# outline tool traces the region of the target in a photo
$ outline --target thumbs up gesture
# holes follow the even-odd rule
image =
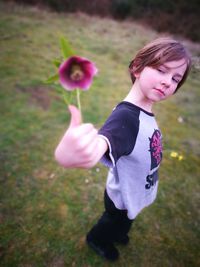
[[[66,168],[90,168],[94,166],[99,160],[103,155],[107,149],[108,146],[105,140],[99,136],[96,128],[91,123],[87,123],[81,124],[81,114],[79,110],[74,106],[70,105],[69,110],[71,114],[71,119],[70,124],[68,128],[57,147],[55,151],[55,158],[60,165]]]

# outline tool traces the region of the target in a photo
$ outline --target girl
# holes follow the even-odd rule
[[[117,249],[114,245],[115,242],[127,244],[129,240],[128,233],[131,227],[133,221],[143,208],[149,205],[155,200],[158,186],[158,171],[162,157],[162,150],[161,133],[158,127],[152,110],[153,104],[166,99],[173,95],[180,88],[187,78],[191,64],[190,56],[182,44],[179,42],[170,38],[159,38],[148,44],[138,52],[130,64],[129,68],[130,74],[133,84],[130,91],[123,101],[116,106],[103,126],[99,131],[90,123],[81,124],[81,117],[78,109],[74,106],[68,106],[71,113],[71,120],[70,125],[55,151],[55,157],[59,164],[67,168],[92,168],[100,159],[109,169],[104,198],[105,210],[97,223],[90,231],[87,235],[87,243],[100,255],[109,260],[115,260],[119,257],[119,253]]]

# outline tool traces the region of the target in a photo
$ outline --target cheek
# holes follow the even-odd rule
[[[154,69],[147,67],[143,69],[143,71],[139,74],[135,74],[138,75],[138,78],[140,86],[145,89],[146,88],[150,88],[154,86],[156,85],[154,84],[158,84],[157,83],[159,79],[158,80],[158,75],[156,75],[156,71]]]
[[[156,83],[157,82],[156,77],[153,73],[145,73],[145,75],[142,75],[141,78],[141,82],[143,85],[149,87],[147,86],[151,86],[151,85]]]
[[[169,96],[173,95],[175,93],[177,86],[176,85],[175,86],[171,86],[171,87],[167,89],[169,90],[166,90],[166,95]]]
[[[176,92],[177,88],[177,86],[174,86],[171,91],[171,95],[172,95]]]

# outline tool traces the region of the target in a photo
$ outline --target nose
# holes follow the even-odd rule
[[[171,82],[171,76],[169,75],[164,75],[166,76],[162,78],[161,83],[163,86],[168,87],[170,86]]]

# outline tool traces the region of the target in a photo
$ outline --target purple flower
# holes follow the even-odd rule
[[[60,83],[63,87],[65,89],[69,91],[79,88],[83,90],[88,90],[92,83],[93,77],[97,74],[98,70],[95,66],[94,63],[85,58],[77,56],[72,56],[62,63],[59,68],[59,75]]]

